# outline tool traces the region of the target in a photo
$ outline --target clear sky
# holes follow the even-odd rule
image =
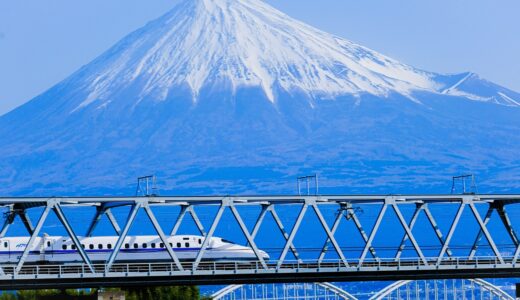
[[[323,30],[351,40],[411,65],[431,71],[450,73],[473,71],[488,79],[520,92],[520,0],[514,0],[337,0],[265,0],[270,4],[290,15]],[[0,0],[0,115],[41,93],[99,55],[125,35],[164,13],[175,4],[177,0],[154,0],[150,1],[134,0]]]

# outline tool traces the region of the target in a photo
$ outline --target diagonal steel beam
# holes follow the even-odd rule
[[[445,244],[443,245],[438,257],[436,265],[439,266],[448,248],[450,242],[452,238],[460,219],[466,205],[465,201],[461,201],[461,203],[458,209],[454,219],[450,227],[450,229],[446,238]]]
[[[368,237],[364,229],[363,228],[359,219],[352,206],[349,210],[349,216],[350,216],[364,241],[366,244],[368,241]],[[377,261],[381,260],[377,257],[377,254],[374,248],[375,247],[371,247],[370,246],[369,251],[374,259]]]
[[[347,268],[348,267],[349,267],[347,260],[344,255],[335,238],[324,218],[316,203],[312,203],[311,205],[319,220],[328,237],[328,238],[332,243],[332,244],[341,260]]]
[[[428,262],[421,250],[419,245],[414,236],[411,229],[408,226],[405,219],[404,218],[396,203],[393,203],[392,206],[393,209],[396,214],[397,215],[400,222],[412,244],[414,248],[423,262],[427,267],[428,263]]]
[[[424,204],[420,203],[416,205],[416,208],[408,225],[411,231],[414,227],[422,209]],[[402,239],[399,247],[395,256],[395,260],[398,261],[401,256],[404,249],[405,248],[405,244],[408,239],[408,234],[405,232]]]
[[[87,231],[86,236],[90,237],[99,223],[103,215],[106,215],[110,222],[114,230],[118,236],[121,234],[121,230],[116,218],[115,217],[112,212],[110,208],[102,207],[98,207],[95,215],[91,222]]]
[[[304,203],[300,211],[296,221],[287,240],[279,259],[277,265],[277,269],[279,269],[283,263],[289,249],[293,243],[295,236],[298,231],[304,216],[306,212],[308,207],[308,203]]]
[[[9,211],[5,213],[5,218],[4,223],[0,232],[0,238],[3,238],[6,234],[11,224],[13,223],[16,216],[16,214],[13,210],[13,205],[9,205],[8,207]]]
[[[198,216],[195,211],[193,206],[189,206],[187,209],[195,223],[198,229],[202,236],[206,236],[206,233],[204,228]]]
[[[276,211],[274,206],[270,206],[268,209],[270,212],[285,240],[287,242],[289,238],[289,234],[286,231]],[[297,250],[291,242],[289,246],[291,251],[297,260],[297,261],[301,262],[302,261]]]
[[[34,232],[34,227],[32,224],[32,223],[25,210],[21,210],[18,214],[24,225],[27,231],[31,234]]]
[[[518,245],[515,251],[512,262],[513,265],[516,264],[519,258],[520,254],[520,245]]]
[[[106,266],[106,271],[109,272],[111,267],[115,261],[117,256],[126,237],[136,217],[139,210],[142,206],[142,202],[136,202],[133,206],[129,213],[125,226],[122,231],[120,236],[119,237],[109,258],[108,262]]]
[[[268,205],[262,205],[262,207],[261,211],[253,228],[253,230],[251,234],[251,237],[254,239],[258,233],[259,230],[262,224],[268,210]]]
[[[498,214],[503,223],[506,228],[511,239],[515,245],[517,247],[520,243],[518,237],[513,227],[508,214],[505,208],[505,205],[501,204],[503,205],[498,206],[497,209]]]
[[[89,237],[92,236],[94,230],[99,222],[101,218],[103,213],[103,209],[97,206],[95,215],[90,224],[85,235],[85,236]]]
[[[474,258],[475,255],[478,248],[478,246],[482,238],[483,234],[483,233],[482,229],[479,229],[479,231],[475,240],[473,244],[470,252],[469,257],[470,260]],[[490,204],[485,216],[484,221],[483,221],[486,226],[490,220],[490,219],[495,208],[492,204]]]
[[[152,224],[159,236],[162,242],[165,246],[167,250],[167,251],[177,267],[179,271],[184,271],[184,270],[177,256],[173,250],[162,229],[151,209],[148,203],[145,203],[143,206]]]
[[[340,224],[343,217],[343,210],[342,210],[338,212],[333,224],[331,231],[332,234],[334,235],[336,232]],[[323,260],[327,251],[328,251],[328,245],[330,241],[330,240],[327,236],[327,238],[321,251],[318,260],[318,264],[320,264]]]
[[[264,269],[268,269],[267,264],[266,264],[264,259],[260,253],[258,248],[241,217],[238,212],[236,208],[232,203],[230,206],[231,211],[240,227],[247,240],[248,243],[253,250],[253,251]]]
[[[186,214],[190,214],[195,224],[202,236],[206,236],[206,233],[204,227],[195,211],[193,206],[189,205],[189,206],[185,205],[181,206],[181,211],[180,211],[176,221],[172,230],[170,234],[170,236],[174,236],[177,232],[181,225],[183,220],[186,215]]]
[[[59,203],[55,203],[53,207],[53,209],[58,218],[66,230],[71,239],[76,246],[79,253],[85,263],[89,268],[92,273],[95,273],[95,270],[90,259],[87,254],[85,250],[82,246],[80,241],[78,237],[74,232],[72,227],[69,223],[64,214]]]
[[[429,208],[428,204],[423,205],[423,210],[430,224],[434,230],[439,241],[442,247],[443,245],[444,247],[445,241],[443,235]],[[452,256],[452,252],[449,246],[446,250],[446,254],[450,257]]]
[[[1,230],[0,233],[0,238],[6,237],[5,236],[11,224],[8,219],[9,218],[6,218],[3,225]]]
[[[52,208],[53,204],[49,203],[48,203],[43,212],[37,224],[33,233],[29,239],[23,252],[18,262],[14,272],[16,274],[20,271],[25,262],[26,259],[29,254],[34,243],[34,242],[38,236],[41,229],[44,223],[47,218],[49,213]]]
[[[188,206],[183,205],[182,207],[181,205],[181,209],[178,216],[173,228],[171,231],[170,236],[175,236],[186,214]]]
[[[385,201],[379,213],[370,235],[362,253],[358,263],[358,267],[362,267],[362,265],[367,255],[369,250],[372,246],[373,241],[375,237],[380,226],[382,220],[386,212],[388,205]]]
[[[479,224],[480,227],[483,232],[483,233],[491,247],[493,251],[499,260],[503,265],[504,261],[500,252],[497,247],[488,230],[476,208],[473,202],[469,202],[469,205],[474,216]]]
[[[113,227],[113,228],[119,237],[120,233],[121,235],[121,230],[116,218],[115,217],[112,212],[110,208],[109,208],[105,210],[105,213]]]
[[[206,250],[209,245],[215,231],[218,225],[223,214],[227,204],[227,200],[223,200],[221,205],[217,212],[212,224],[208,233],[204,238],[203,244],[202,244],[201,248],[198,253],[192,267],[193,271],[196,271],[201,261]]]

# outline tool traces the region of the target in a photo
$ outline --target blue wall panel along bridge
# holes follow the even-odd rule
[[[516,215],[520,208],[520,195],[388,195],[380,196],[325,195],[309,196],[139,197],[0,198],[0,204],[5,210],[5,219],[0,235],[0,289],[182,284],[245,284],[250,283],[350,281],[505,277],[520,277],[520,245],[511,214]],[[140,211],[151,225],[152,235],[130,235],[132,225],[136,226]],[[65,234],[61,236],[48,236],[41,231],[47,220],[55,222]],[[114,236],[94,236],[95,228],[104,220],[114,229]],[[29,233],[25,236],[8,236],[10,227],[17,224]],[[192,223],[191,232],[180,233],[188,220]],[[78,208],[86,210],[72,215],[69,210]],[[242,242],[234,243],[229,240],[242,236]],[[124,209],[125,221],[118,217]],[[161,219],[165,211],[171,212]]]

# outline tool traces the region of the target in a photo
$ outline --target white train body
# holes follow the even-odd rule
[[[26,263],[71,263],[83,261],[72,240],[67,236],[45,236],[36,238],[26,259]],[[158,236],[127,236],[124,241],[117,256],[117,262],[152,261],[171,261],[171,258],[164,244]],[[258,260],[252,248],[239,245],[217,237],[212,237],[201,260],[208,261],[254,261]],[[118,236],[107,236],[103,237],[78,237],[91,261],[100,263],[108,260],[118,240]],[[204,240],[202,236],[180,235],[166,238],[177,256],[182,261],[195,260]],[[30,237],[10,237],[0,239],[0,263],[17,263],[27,246]],[[266,252],[259,250],[263,259],[268,260],[269,256]]]

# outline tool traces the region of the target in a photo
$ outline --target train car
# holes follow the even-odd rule
[[[83,261],[73,241],[67,236],[45,236],[36,238],[26,259],[26,263],[75,263]],[[127,236],[117,256],[117,262],[160,261],[172,261],[162,240],[157,236]],[[201,260],[206,261],[257,261],[258,259],[252,249],[218,237],[212,237]],[[101,236],[97,237],[79,237],[80,242],[92,262],[103,263],[108,260],[119,237],[115,236]],[[168,242],[177,256],[182,261],[188,261],[195,260],[204,240],[203,236],[187,235],[179,235],[166,238]],[[0,263],[16,263],[26,248],[30,237],[9,237],[0,239]],[[258,250],[264,260],[269,260],[269,255],[264,251]]]

